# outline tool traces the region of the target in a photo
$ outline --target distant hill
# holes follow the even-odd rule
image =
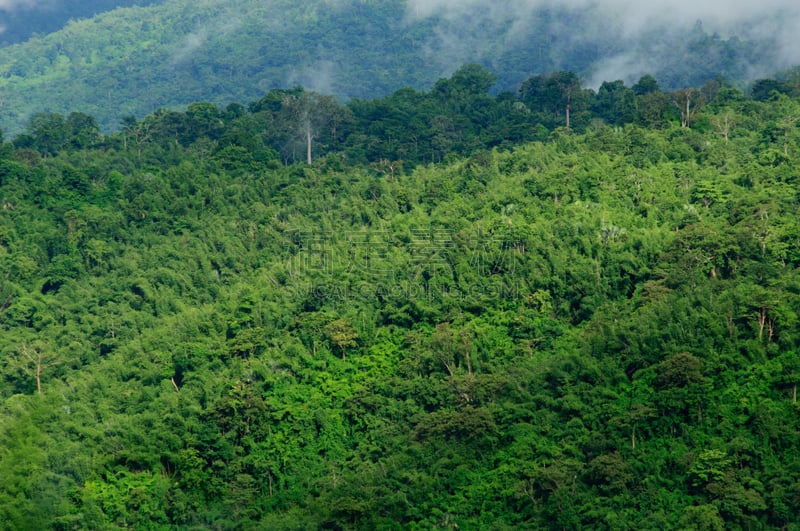
[[[159,3],[164,0],[62,0],[58,2],[44,2],[34,1],[10,2],[0,3],[0,46],[4,46],[25,41],[35,35],[45,35],[61,29],[71,20],[86,18],[120,7],[126,7],[134,5],[144,6]]]
[[[381,97],[403,87],[425,89],[463,64],[478,61],[499,76],[496,90],[513,90],[530,75],[572,69],[591,83],[619,77],[631,82],[644,73],[653,73],[663,88],[697,85],[719,74],[733,80],[753,77],[754,65],[773,65],[779,50],[759,42],[709,34],[699,25],[622,36],[621,23],[596,9],[571,10],[550,8],[499,14],[481,7],[486,2],[467,2],[473,12],[423,11],[406,1],[314,0],[300,3],[283,0],[170,0],[155,5],[117,9],[89,19],[70,22],[60,31],[0,50],[0,127],[8,137],[20,132],[31,115],[43,111],[65,113],[78,110],[95,116],[104,131],[118,129],[121,118],[132,115],[140,117],[162,107],[179,107],[201,99],[218,103],[255,101],[270,89],[300,85],[344,99]],[[641,50],[647,61],[629,55],[632,49]]]

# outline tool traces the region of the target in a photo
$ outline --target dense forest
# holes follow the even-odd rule
[[[160,108],[181,109],[192,102],[207,101],[220,105],[256,100],[270,90],[298,85],[337,97],[342,103],[352,98],[384,97],[406,86],[423,91],[464,63],[477,62],[498,74],[498,91],[515,91],[521,79],[569,69],[586,79],[624,79],[629,85],[648,71],[668,90],[701,85],[712,71],[734,81],[770,76],[792,64],[779,59],[794,54],[765,36],[781,37],[781,29],[795,19],[789,15],[771,20],[767,13],[746,25],[757,28],[769,19],[768,30],[752,37],[736,32],[718,33],[701,25],[668,24],[675,9],[659,15],[666,22],[633,35],[600,4],[578,10],[570,3],[538,9],[532,6],[549,3],[514,0],[503,10],[485,12],[482,0],[463,3],[471,9],[457,14],[436,11],[416,17],[411,0],[309,0],[302,2],[283,0],[169,0],[107,11],[90,18],[82,18],[83,9],[62,30],[0,49],[0,128],[8,134],[20,133],[33,114],[43,111],[67,114],[77,109],[94,117],[105,134],[116,131],[122,118],[133,115],[139,120]],[[84,9],[99,9],[111,1],[93,0]],[[629,57],[630,50],[640,50],[642,57]],[[651,66],[642,72],[629,63]],[[614,72],[617,62],[624,72]]]
[[[127,7],[133,5],[145,6],[164,0],[65,0],[42,2],[34,0],[30,1],[21,1],[7,0],[0,4],[0,46],[4,46],[23,42],[35,36],[42,36],[59,30],[69,22],[79,19],[88,18],[119,7]]]
[[[800,223],[798,197],[800,90],[793,80],[759,80],[746,94],[719,78],[692,89],[665,92],[651,75],[628,87],[619,80],[588,91],[570,71],[530,77],[516,92],[491,93],[494,74],[470,64],[424,91],[403,89],[383,98],[339,101],[304,88],[268,90],[259,100],[223,106],[205,102],[124,119],[117,132],[104,134],[92,114],[40,112],[0,152],[0,529],[800,529],[799,312]]]

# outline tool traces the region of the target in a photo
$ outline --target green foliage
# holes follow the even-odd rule
[[[428,94],[406,89],[386,98],[341,104],[301,88],[271,91],[249,107],[202,102],[125,121],[122,132],[103,137],[87,115],[39,116],[28,133],[0,152],[0,520],[7,529],[201,528],[340,529],[720,529],[793,528],[800,513],[796,389],[799,379],[797,161],[800,145],[788,120],[796,110],[792,98],[758,102],[732,96],[699,109],[692,128],[681,128],[676,115],[651,125],[627,105],[662,92],[645,78],[632,89],[611,82],[592,100],[567,73],[530,81],[524,100],[487,94],[494,77],[474,64],[437,83]],[[310,131],[319,155],[290,155],[299,120],[307,110],[325,114]],[[554,129],[535,142],[533,124],[547,113]],[[726,112],[737,117],[725,136],[715,124]],[[568,100],[575,122],[561,124]],[[586,121],[582,113],[598,113],[606,123]]]

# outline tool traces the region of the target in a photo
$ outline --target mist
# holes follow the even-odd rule
[[[679,0],[652,0],[645,2],[638,0],[508,0],[504,2],[495,2],[488,0],[408,0],[408,14],[420,19],[434,15],[459,16],[471,13],[476,9],[488,9],[499,18],[516,18],[547,9],[564,9],[581,10],[598,8],[601,12],[621,15],[628,30],[634,32],[639,31],[653,24],[690,23],[699,20],[717,30],[734,27],[743,23],[757,22],[770,15],[789,14],[800,15],[800,5],[793,0],[763,0],[759,3],[748,0],[705,1]]]
[[[704,57],[692,57],[687,48],[687,33],[701,31],[722,41],[733,39],[755,44],[759,50],[752,61],[737,66],[752,78],[766,76],[800,63],[800,48],[796,44],[796,36],[800,30],[800,3],[795,0],[765,0],[758,2],[743,0],[709,1],[691,0],[509,0],[502,2],[490,0],[409,0],[407,7],[407,24],[433,20],[437,22],[438,42],[430,44],[429,57],[437,64],[459,64],[470,60],[481,61],[488,44],[480,42],[481,27],[489,25],[502,30],[504,38],[501,45],[511,48],[543,31],[548,33],[554,48],[560,47],[565,50],[599,48],[597,61],[579,68],[588,85],[595,86],[605,80],[622,79],[630,83],[646,73],[654,74],[676,60],[703,61]],[[532,68],[576,69],[575,64],[567,64],[557,56],[545,58]],[[562,15],[553,18],[554,23],[542,24],[543,18],[554,13]],[[475,38],[464,38],[464,34],[473,34]]]
[[[31,8],[39,6],[48,3],[41,0],[0,0],[0,11],[4,11],[8,12],[13,11],[20,8]]]

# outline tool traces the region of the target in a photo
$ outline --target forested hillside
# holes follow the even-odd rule
[[[161,0],[60,0],[56,2],[51,1],[23,0],[7,0],[0,4],[0,45],[7,45],[25,41],[34,36],[42,36],[60,30],[68,21],[91,17],[119,7],[135,5],[145,6]]]
[[[117,131],[123,118],[132,115],[140,119],[160,108],[179,110],[193,101],[210,101],[220,105],[254,100],[273,88],[286,88],[299,84],[345,101],[351,98],[376,98],[406,87],[422,91],[463,63],[476,62],[499,74],[498,91],[513,90],[528,76],[563,70],[574,71],[587,80],[622,79],[630,84],[647,72],[654,74],[668,90],[697,86],[716,74],[741,84],[758,77],[772,76],[794,56],[794,47],[775,42],[795,17],[768,12],[745,25],[757,29],[767,22],[768,30],[752,35],[728,32],[722,35],[695,22],[673,22],[674,8],[658,15],[664,22],[635,32],[603,5],[551,7],[544,3],[516,0],[502,10],[485,8],[483,0],[464,3],[470,10],[436,10],[434,2],[344,0],[340,1],[167,0],[153,5],[114,10],[89,19],[71,21],[62,30],[0,49],[0,129],[16,135],[35,112],[84,112],[94,116],[105,133]],[[642,57],[630,56],[630,50],[641,50]]]
[[[681,93],[663,93],[651,76],[630,87],[611,82],[596,93],[577,88],[570,72],[530,78],[518,94],[488,95],[493,78],[482,68],[468,65],[421,94],[412,90],[341,106],[332,98],[301,89],[269,91],[261,100],[221,108],[205,102],[128,121],[120,132],[103,136],[91,115],[41,113],[0,155],[0,528],[19,529],[797,529],[800,524],[800,420],[797,402],[800,223],[798,215],[799,102],[790,84],[763,79],[751,97],[719,82]]]

